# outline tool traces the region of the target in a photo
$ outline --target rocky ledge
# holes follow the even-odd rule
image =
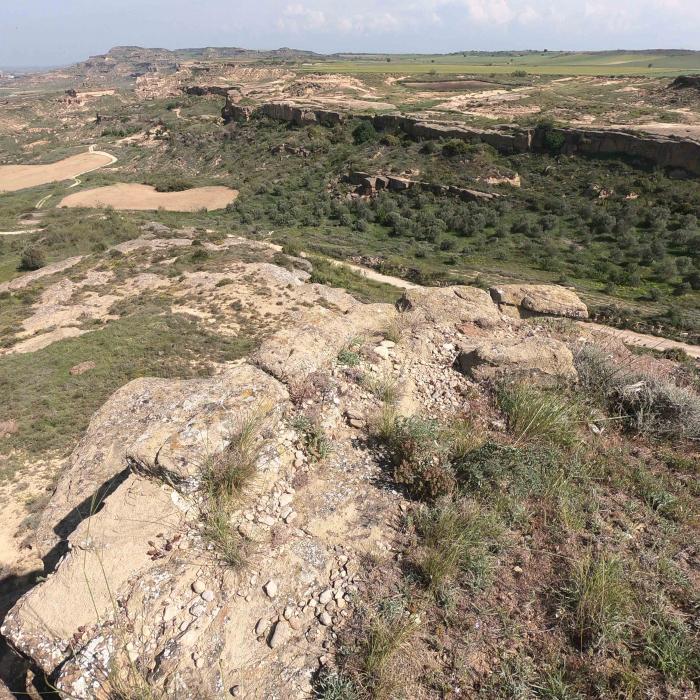
[[[381,405],[382,385],[402,386],[397,409],[407,416],[419,410],[447,418],[463,410],[486,385],[504,374],[546,384],[577,381],[571,351],[564,340],[553,337],[552,325],[521,319],[519,313],[583,317],[586,308],[570,290],[544,286],[503,287],[489,292],[469,286],[408,289],[397,305],[379,304],[313,307],[268,338],[248,362],[231,364],[212,378],[192,380],[138,379],[118,390],[94,416],[85,436],[76,447],[39,526],[37,543],[46,564],[46,578],[22,597],[5,619],[1,634],[41,672],[45,673],[62,697],[82,699],[129,697],[137,677],[169,698],[237,697],[311,698],[313,675],[331,660],[340,631],[347,625],[368,581],[361,562],[369,555],[379,562],[394,560],[395,516],[407,508],[407,496],[387,486],[381,463],[366,439],[366,427]],[[226,520],[247,558],[245,565],[232,566],[215,546],[203,515],[211,489],[206,475],[235,444],[240,451],[244,433],[246,450],[255,455],[253,479]],[[309,438],[309,416],[326,437]],[[258,417],[255,433],[245,431],[253,415]]]
[[[372,116],[358,115],[358,118],[369,119],[378,130],[400,131],[416,138],[433,139],[458,139],[473,143],[486,143],[502,153],[552,152],[552,144],[557,142],[556,152],[569,155],[626,157],[637,163],[663,168],[675,176],[700,177],[700,142],[690,139],[622,130],[542,126],[527,128],[504,126],[488,129],[482,129],[461,124],[431,121],[398,114],[382,114]],[[222,111],[224,122],[247,121],[254,116],[271,118],[301,126],[313,124],[332,126],[345,120],[349,115],[339,112],[326,110],[312,105],[302,105],[291,102],[264,103],[256,107],[239,105],[233,95],[229,93]]]

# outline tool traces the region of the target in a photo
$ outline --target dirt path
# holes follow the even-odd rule
[[[579,325],[590,330],[594,330],[614,337],[629,345],[662,351],[674,349],[682,350],[689,356],[700,361],[700,346],[685,343],[656,336],[638,333],[633,331],[614,328],[587,321],[578,321]],[[357,265],[337,260],[330,260],[333,265],[346,267],[361,274],[367,278],[403,289],[417,288],[421,286],[392,276],[386,275]]]
[[[599,332],[616,338],[626,344],[660,351],[677,349],[685,351],[688,356],[700,360],[700,346],[685,343],[656,336],[638,333],[630,330],[618,329],[587,321],[579,321],[578,324],[585,328]]]
[[[329,261],[335,266],[341,266],[352,270],[371,280],[386,284],[403,289],[410,289],[419,287],[420,285],[415,284],[397,277],[389,276],[361,266],[329,258]]]

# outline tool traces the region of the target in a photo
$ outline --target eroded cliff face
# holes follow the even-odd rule
[[[399,130],[413,137],[429,139],[456,138],[472,143],[485,143],[505,154],[532,152],[540,153],[553,152],[550,138],[552,134],[558,142],[554,152],[592,157],[609,156],[625,157],[644,165],[662,168],[677,176],[700,177],[700,142],[679,137],[634,133],[620,130],[547,127],[524,128],[504,127],[481,129],[462,125],[427,121],[397,114],[385,114],[369,117],[377,130]],[[230,94],[222,111],[224,121],[246,121],[256,114],[300,126],[312,124],[334,125],[349,116],[342,113],[286,102],[265,103],[256,107],[238,105]]]
[[[88,700],[136,691],[140,682],[170,698],[224,697],[227,692],[249,698],[312,698],[312,677],[328,660],[367,586],[364,557],[393,566],[396,531],[391,521],[408,507],[407,495],[387,486],[382,459],[367,440],[367,427],[381,404],[381,383],[398,382],[403,388],[397,409],[407,416],[422,410],[436,416],[452,417],[489,382],[505,374],[535,383],[576,381],[571,349],[548,329],[517,318],[520,313],[582,317],[586,309],[574,294],[563,288],[536,286],[488,291],[458,287],[408,289],[398,304],[361,304],[347,297],[344,304],[308,308],[269,337],[247,362],[231,364],[211,378],[193,380],[139,379],[119,389],[95,415],[83,440],[77,445],[40,524],[38,543],[47,564],[47,578],[23,596],[6,617],[1,633],[54,683],[62,697]],[[240,435],[253,415],[260,419],[245,445],[255,454],[254,477],[226,518],[239,546],[247,551],[247,566],[231,567],[208,533],[211,465],[241,446]],[[327,448],[307,436],[309,415],[327,436]],[[344,351],[358,357],[351,368],[338,362]]]

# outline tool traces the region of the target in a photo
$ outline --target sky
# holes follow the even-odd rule
[[[0,0],[0,66],[45,66],[69,64],[119,45],[177,48],[209,46],[235,46],[264,49],[286,46],[323,52],[396,52],[441,53],[466,50],[546,49],[590,50],[657,48],[700,49],[700,0],[351,0],[137,0]]]

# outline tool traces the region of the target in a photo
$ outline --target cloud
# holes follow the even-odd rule
[[[241,45],[260,49],[288,45],[328,52],[349,51],[443,52],[466,50],[500,50],[545,47],[553,49],[675,48],[700,48],[700,0],[351,0],[255,0],[251,2],[172,0],[30,0],[0,1],[0,34],[0,65],[63,63],[103,51],[116,44],[137,44],[146,46]],[[130,18],[137,12],[142,20],[135,24]]]

